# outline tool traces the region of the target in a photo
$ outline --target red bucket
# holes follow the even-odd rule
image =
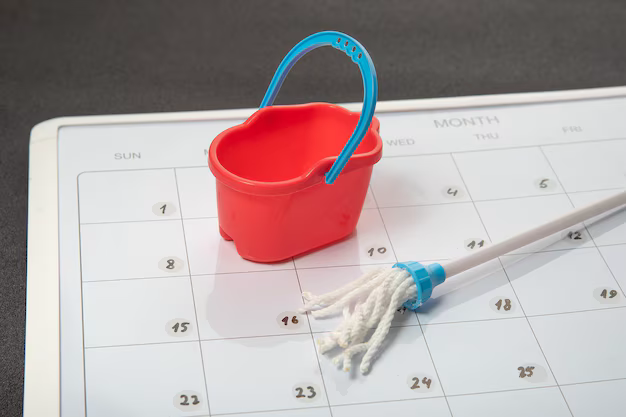
[[[367,95],[362,113],[348,111],[342,107],[326,103],[265,107],[274,97],[284,78],[283,63],[287,72],[298,58],[298,48],[308,48],[330,44],[326,35],[330,35],[331,42],[356,56],[367,58],[370,64],[369,56],[362,46],[346,35],[335,32],[322,32],[306,39],[296,46],[283,61],[272,82],[260,109],[242,124],[226,130],[216,137],[209,149],[209,166],[217,181],[217,198],[220,233],[224,239],[234,241],[238,252],[243,258],[259,262],[276,262],[316,249],[346,237],[354,231],[362,209],[374,164],[382,157],[382,141],[379,135],[379,121],[373,117],[374,104],[367,97],[372,95],[371,76],[368,80],[362,70]],[[344,159],[343,167],[337,161]],[[289,56],[296,50],[295,58]],[[374,95],[376,90],[373,73]],[[340,36],[341,43],[334,42]]]

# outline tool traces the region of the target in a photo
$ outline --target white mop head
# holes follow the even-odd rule
[[[622,206],[626,203],[626,191],[621,191],[616,194],[571,212],[558,218],[493,244],[464,257],[446,263],[445,268],[438,264],[432,264],[425,267],[416,262],[398,264],[399,268],[388,268],[372,270],[359,279],[337,290],[321,296],[315,296],[306,292],[302,294],[306,302],[301,312],[310,312],[316,318],[322,318],[343,312],[344,320],[336,330],[323,339],[319,339],[319,349],[322,354],[338,347],[344,350],[333,360],[339,365],[343,365],[343,370],[350,371],[353,356],[364,353],[360,367],[362,373],[368,373],[372,362],[378,354],[389,331],[395,312],[407,301],[416,299],[417,293],[416,285],[420,285],[420,302],[427,300],[433,288],[448,278],[539,240],[584,222],[589,223],[589,219]],[[422,268],[427,269],[416,274],[416,282],[405,268],[414,272]],[[427,285],[422,288],[422,278],[428,278]],[[365,340],[372,329],[373,333],[369,339]]]
[[[398,268],[377,268],[368,272],[360,278],[339,289],[324,295],[316,296],[307,292],[302,293],[306,301],[301,313],[309,312],[317,319],[343,313],[344,319],[337,329],[326,337],[318,340],[319,350],[323,354],[338,347],[344,350],[332,360],[346,371],[350,371],[353,356],[364,353],[359,370],[364,374],[368,372],[372,362],[380,351],[391,325],[394,315],[406,301],[416,298],[416,285],[410,274],[406,270]],[[366,341],[371,328],[375,330]]]

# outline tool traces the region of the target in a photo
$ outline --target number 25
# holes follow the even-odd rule
[[[520,371],[519,378],[531,377],[533,374],[533,369],[535,369],[535,367],[533,366],[529,366],[525,368],[523,367],[517,367],[518,371]]]

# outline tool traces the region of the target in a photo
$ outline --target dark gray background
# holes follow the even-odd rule
[[[21,416],[25,307],[28,141],[31,126],[56,116],[200,110],[257,106],[279,61],[294,44],[313,32],[332,29],[349,33],[366,45],[377,67],[381,100],[567,89],[626,85],[626,2],[622,0],[369,0],[351,1],[163,0],[119,1],[49,0],[0,0],[0,416]],[[302,59],[290,74],[277,102],[284,103],[315,101],[345,102],[362,100],[359,71],[346,56],[330,48],[321,48]]]

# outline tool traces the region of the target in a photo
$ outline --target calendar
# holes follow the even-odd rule
[[[399,261],[440,262],[461,256],[626,188],[626,87],[565,92],[378,103],[384,157],[377,163],[355,233],[341,242],[284,262],[267,264],[245,261],[219,232],[214,178],[207,166],[208,145],[220,132],[245,120],[255,109],[184,113],[63,118],[36,125],[31,135],[27,324],[24,416],[77,417],[194,416],[271,417],[355,417],[406,416],[455,417],[538,416],[563,417],[624,416],[626,404],[626,212],[563,231],[552,244],[525,248],[454,277],[435,289],[431,300],[415,311],[398,311],[382,353],[368,375],[344,371],[317,350],[316,340],[335,329],[342,317],[317,320],[301,312],[303,291],[322,294],[356,279],[370,268],[389,267]]]

